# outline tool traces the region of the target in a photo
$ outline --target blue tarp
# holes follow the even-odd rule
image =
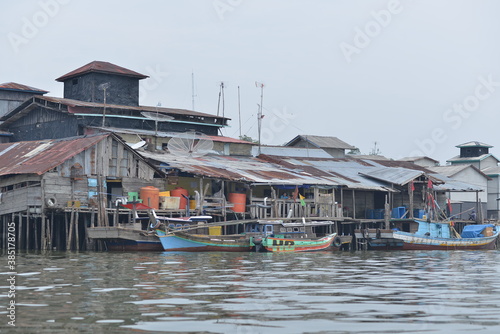
[[[480,233],[487,227],[492,227],[495,225],[489,224],[486,224],[482,225],[471,225],[465,226],[462,232],[461,237],[464,238],[475,238],[484,237],[484,235]]]

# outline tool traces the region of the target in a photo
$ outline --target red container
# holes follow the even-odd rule
[[[154,209],[158,210],[159,208],[159,189],[155,187],[151,186],[145,186],[147,187],[142,187],[140,190],[140,198],[142,199],[142,203]]]
[[[242,193],[229,193],[228,201],[234,205],[232,210],[235,212],[242,213],[246,212],[246,194]]]
[[[187,190],[181,187],[178,187],[176,188],[170,192],[172,197],[179,197],[180,199],[179,209],[186,209],[187,201],[187,199],[183,196],[181,195],[189,196],[189,194]]]

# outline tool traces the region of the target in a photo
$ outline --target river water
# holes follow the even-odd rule
[[[18,253],[16,259],[15,327],[8,326],[9,285],[7,281],[11,275],[6,264],[2,266],[0,289],[0,332],[6,333],[295,333],[500,333],[500,250],[490,251],[457,251],[327,252],[292,254],[254,253],[170,253],[166,252],[122,253],[88,252],[83,253],[53,252],[44,254]]]

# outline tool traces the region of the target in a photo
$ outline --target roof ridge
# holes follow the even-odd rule
[[[149,76],[142,74],[120,66],[114,64],[109,62],[101,61],[97,61],[95,60],[74,70],[67,73],[60,77],[54,80],[61,82],[65,81],[76,76],[77,76],[93,72],[102,73],[107,73],[138,78],[138,80],[148,78]]]

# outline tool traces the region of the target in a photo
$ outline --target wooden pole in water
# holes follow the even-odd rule
[[[89,249],[86,250],[96,250],[96,243],[94,239],[90,239],[92,240],[89,240]],[[93,209],[90,213],[90,226],[93,227],[94,227],[95,217]]]
[[[344,204],[343,187],[341,187],[340,190],[340,205],[341,203],[340,207],[341,215],[339,216],[343,217],[344,216],[343,211]]]
[[[65,234],[65,238],[66,244],[69,237],[69,226],[68,215],[65,211],[64,216],[64,220]]]
[[[62,250],[61,244],[62,246],[63,232],[65,235],[65,230],[63,230],[63,227],[65,227],[64,222],[63,220],[58,217],[57,222],[56,220],[57,232],[57,245],[55,246],[57,250]]]
[[[355,195],[355,191],[356,190],[352,189],[352,197],[353,207],[353,211],[352,216],[353,214],[353,219],[356,219],[356,204]]]
[[[55,241],[55,234],[56,232],[54,226],[54,211],[51,211],[51,215],[49,227],[50,229],[49,249],[53,250],[53,246],[56,242]]]
[[[7,247],[5,247],[5,241],[8,235],[7,235],[5,227],[6,227],[6,220],[4,215],[1,216],[2,228],[2,234],[3,238],[0,241],[1,244],[0,249],[7,249]]]
[[[71,213],[69,225],[69,230],[67,242],[66,249],[67,251],[71,250],[71,245],[73,237],[73,233],[74,215],[74,208],[72,208],[71,211]]]
[[[18,218],[18,229],[17,234],[18,232],[17,239],[18,239],[17,243],[18,249],[22,249],[22,218],[21,213],[19,213]]]
[[[275,189],[271,185],[271,196],[273,200],[273,204],[271,207],[271,217],[273,217],[277,218],[278,216],[277,211],[278,213],[277,202],[277,194]]]
[[[414,209],[414,197],[413,188],[414,184],[412,180],[410,183],[408,183],[409,202],[410,207],[409,210],[409,218],[413,219],[414,217],[414,213],[413,215]]]
[[[47,218],[47,224],[46,222],[47,230],[47,249],[50,250],[52,249],[52,239],[53,233],[52,222],[50,218]]]
[[[46,250],[46,219],[45,212],[42,212],[41,225],[41,250]]]
[[[75,219],[75,227],[76,245],[76,250],[79,251],[79,209],[76,210]]]
[[[384,221],[385,229],[389,229],[390,228],[389,217],[390,207],[388,197],[388,195],[385,196],[384,213]]]
[[[27,251],[30,247],[30,236],[29,238],[30,231],[29,224],[30,218],[29,209],[28,207],[26,218],[26,249]]]
[[[34,220],[34,249],[37,250],[39,249],[38,244],[38,218],[35,217]]]
[[[90,246],[90,241],[88,237],[88,222],[89,218],[88,214],[85,214],[84,217],[84,248],[85,250],[89,250]]]
[[[113,226],[117,227],[118,226],[119,218],[119,204],[117,204],[116,207],[113,217]]]

